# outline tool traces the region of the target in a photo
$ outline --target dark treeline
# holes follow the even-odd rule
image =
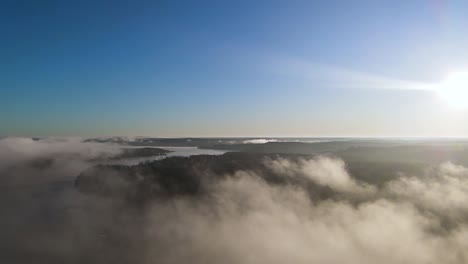
[[[121,196],[133,201],[143,202],[158,198],[168,198],[180,195],[203,195],[212,183],[234,175],[239,171],[248,171],[271,184],[292,185],[307,189],[311,197],[319,197],[323,199],[332,197],[333,192],[328,186],[320,186],[301,177],[287,177],[271,169],[266,161],[278,159],[285,159],[292,161],[315,159],[316,155],[286,154],[272,154],[229,152],[223,155],[216,156],[212,155],[200,155],[188,157],[171,157],[156,161],[143,163],[134,166],[118,165],[99,165],[91,168],[78,175],[75,183],[77,188],[84,193],[91,193],[109,196]],[[398,177],[399,173],[412,174],[421,174],[427,166],[421,163],[387,162],[362,161],[350,161],[346,163],[346,168],[355,179],[366,183],[379,186]]]

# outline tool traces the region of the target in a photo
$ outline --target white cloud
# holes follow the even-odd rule
[[[246,140],[242,142],[245,144],[264,144],[270,142],[276,142],[279,140],[273,139],[249,139],[251,140]]]
[[[289,58],[284,58],[271,61],[266,65],[273,71],[278,74],[290,76],[310,81],[315,85],[320,85],[321,87],[344,88],[384,89],[411,90],[426,90],[431,91],[436,90],[437,85],[429,83],[395,79],[360,71],[352,70],[340,67],[320,64],[299,59]]]
[[[304,176],[311,180],[316,184],[329,187],[339,192],[343,192],[361,194],[370,194],[375,192],[375,188],[367,184],[355,181],[347,172],[345,164],[342,160],[322,156],[312,159],[304,159],[302,158],[295,161],[282,158],[272,159],[266,159],[265,164],[275,172],[280,174],[292,176]]]
[[[404,176],[387,184],[386,189],[390,196],[400,200],[411,202],[419,206],[430,210],[435,213],[442,214],[447,217],[454,219],[464,218],[468,216],[468,204],[465,202],[468,201],[468,169],[449,163],[445,163],[429,171],[425,175],[411,176]]]
[[[271,183],[260,171],[240,170],[228,175],[214,175],[197,165],[197,176],[203,177],[201,194],[193,196],[178,195],[164,199],[153,200],[146,208],[127,208],[120,201],[91,195],[79,195],[71,190],[61,196],[37,195],[37,190],[18,191],[16,196],[3,193],[1,223],[2,245],[14,245],[17,252],[34,252],[37,259],[86,259],[88,263],[102,263],[110,260],[114,263],[270,263],[341,263],[360,264],[389,263],[434,264],[438,263],[461,264],[468,260],[468,223],[466,202],[468,198],[468,168],[447,163],[431,168],[423,175],[403,175],[380,187],[359,181],[348,172],[343,161],[335,158],[321,157],[309,159],[297,158],[266,158],[260,165],[267,168],[266,173],[273,173],[291,181]],[[0,140],[0,150],[3,172],[13,165],[20,167],[32,158],[70,156],[80,160],[114,153],[114,147],[105,145],[69,140],[50,139],[38,141],[17,138]],[[312,195],[317,190],[301,184],[303,180],[334,190],[337,195],[322,199]],[[48,215],[52,210],[49,204],[57,204],[61,216],[53,215],[54,223],[44,224],[30,217]],[[9,170],[10,175],[21,172],[37,178],[51,172],[33,168],[27,171]],[[45,203],[49,210],[42,211]]]

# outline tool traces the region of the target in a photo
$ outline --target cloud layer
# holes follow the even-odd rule
[[[69,180],[57,185],[58,175],[71,174],[89,167],[93,158],[116,153],[114,147],[102,144],[83,143],[79,140],[59,140],[1,139],[0,146],[2,182],[19,174],[25,183],[41,176],[53,180],[26,188],[22,185],[10,185],[2,194],[2,218],[0,222],[0,259],[6,263],[28,263],[32,262],[69,263],[270,263],[466,263],[468,240],[467,202],[468,194],[468,169],[449,163],[430,165],[422,175],[399,175],[387,182],[377,185],[350,174],[344,161],[329,157],[284,157],[274,156],[237,159],[235,155],[224,158],[236,166],[219,169],[222,157],[184,158],[170,158],[164,165],[146,165],[153,170],[149,175],[142,167],[137,170],[137,182],[152,174],[153,181],[148,183],[154,192],[171,194],[150,200],[141,207],[118,196],[103,196],[98,193],[85,194],[77,192]],[[107,178],[124,186],[126,177],[134,177],[132,169],[118,171],[108,167]],[[182,193],[177,187],[190,180],[196,180],[197,192]],[[36,164],[30,160],[53,157],[53,163]],[[251,163],[245,167],[245,160]]]
[[[298,263],[466,263],[467,257],[464,248],[468,246],[466,217],[461,217],[467,208],[461,202],[467,191],[461,190],[465,184],[466,169],[449,164],[443,164],[423,177],[404,176],[387,184],[382,189],[352,179],[345,169],[342,161],[326,158],[293,162],[282,159],[267,162],[272,169],[287,177],[304,177],[318,184],[329,187],[339,195],[323,200],[311,199],[307,189],[292,185],[274,185],[268,183],[252,172],[240,171],[216,183],[211,189],[209,200],[184,198],[179,198],[163,203],[156,203],[149,214],[150,224],[146,233],[156,243],[154,249],[164,248],[163,252],[150,250],[146,262],[151,263],[157,260],[166,263],[279,263],[293,262]],[[353,197],[357,194],[367,198],[356,203]],[[451,226],[444,225],[448,221],[453,221]]]

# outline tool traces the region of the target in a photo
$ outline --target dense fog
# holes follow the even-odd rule
[[[351,173],[346,162],[334,155],[275,155],[236,153],[213,156],[174,157],[135,166],[108,165],[94,167],[96,159],[118,155],[120,150],[118,146],[101,143],[84,142],[80,139],[44,139],[6,138],[0,140],[0,174],[1,178],[0,259],[5,263],[354,263],[467,263],[468,238],[468,169],[450,162],[426,164],[419,175],[397,170],[393,178],[375,182]],[[372,176],[378,178],[379,172]]]

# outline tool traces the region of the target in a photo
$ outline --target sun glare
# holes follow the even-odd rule
[[[451,106],[458,107],[468,108],[468,71],[461,72],[453,72],[447,77],[446,81],[442,83],[438,90],[439,95],[451,105]]]

